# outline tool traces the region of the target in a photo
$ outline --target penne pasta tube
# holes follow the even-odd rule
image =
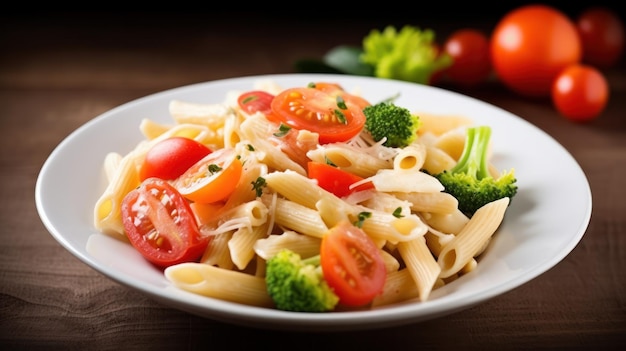
[[[169,105],[169,113],[177,123],[182,124],[187,123],[207,126],[214,131],[223,127],[227,116],[235,113],[228,105],[220,103],[218,104],[208,104],[194,103],[177,100],[172,100]]]
[[[183,263],[168,267],[164,271],[165,277],[175,286],[184,290],[205,296],[254,306],[267,307],[272,307],[273,303],[271,297],[267,294],[265,281],[264,278],[249,274],[221,268],[206,264],[200,263]]]
[[[364,149],[354,147],[342,144],[327,144],[307,152],[307,156],[313,161],[324,163],[331,162],[338,167],[346,171],[357,175],[364,178],[372,176],[381,169],[390,169],[393,165],[391,162],[368,152]]]
[[[292,201],[280,198],[277,198],[275,203],[274,218],[275,224],[282,226],[300,233],[320,238],[328,231],[328,227],[324,222],[319,211],[304,206]]]
[[[258,256],[265,260],[269,259],[278,253],[282,249],[286,248],[299,254],[303,258],[307,258],[319,254],[320,245],[321,241],[320,238],[302,234],[292,231],[286,231],[281,234],[273,234],[261,239],[257,240],[254,245],[254,250]]]
[[[431,146],[426,146],[427,153],[422,168],[430,174],[438,174],[446,170],[450,169],[456,165],[457,161],[445,151],[437,147]]]
[[[230,252],[228,248],[228,243],[233,235],[233,231],[228,231],[213,236],[199,261],[201,263],[220,267],[226,269],[233,269],[234,264],[230,256]]]
[[[495,232],[503,220],[505,212],[508,206],[510,199],[506,197],[487,204],[477,210],[470,220],[456,236],[442,248],[441,252],[438,258],[438,262],[441,267],[441,277],[446,278],[458,272],[465,266],[480,252],[484,249],[485,244]]]
[[[467,133],[465,128],[456,128],[448,131],[440,135],[435,142],[433,146],[445,152],[449,155],[455,160],[459,160],[464,148]]]
[[[409,300],[419,297],[419,290],[408,269],[404,268],[397,271],[388,272],[382,293],[378,295],[372,300],[371,305],[373,307],[378,307]]]
[[[463,228],[469,221],[469,218],[459,210],[457,209],[450,213],[441,213],[435,212],[427,213],[423,213],[423,220],[431,227],[441,232],[448,233],[459,233]]]
[[[362,228],[368,235],[374,238],[384,239],[393,243],[413,240],[422,236],[427,232],[428,228],[421,220],[418,216],[413,214],[398,218],[392,214],[380,211],[369,211],[372,215],[363,221]]]
[[[282,172],[273,172],[268,174],[264,177],[267,185],[281,195],[290,200],[312,209],[318,209],[320,200],[324,200],[324,203],[329,204],[328,208],[333,208],[332,212],[348,213],[353,211],[353,207],[333,194],[318,186],[314,180],[310,179],[303,175],[291,170],[287,170]],[[323,211],[322,218],[325,218],[324,213],[328,213],[328,211]],[[332,223],[327,223],[327,225],[332,226]]]
[[[254,246],[257,240],[266,237],[267,229],[267,221],[265,223],[259,226],[254,226],[251,228],[247,227],[243,227],[235,231],[228,242],[228,247],[232,261],[239,270],[244,270],[254,257],[255,255]]]
[[[417,134],[421,137],[423,134],[430,133],[438,136],[452,130],[473,124],[473,120],[465,116],[453,115],[436,114],[425,112],[421,112],[417,113],[420,119],[420,127]]]
[[[94,224],[95,228],[106,234],[125,236],[121,213],[121,204],[123,199],[127,193],[139,186],[140,182],[137,168],[135,160],[136,154],[133,151],[122,158],[113,173],[111,181],[97,201],[94,208]]]
[[[446,214],[450,214],[458,209],[458,200],[453,195],[443,192],[410,192],[406,193],[398,192],[391,193],[395,198],[410,202],[410,209],[415,212],[424,212]]]
[[[105,157],[104,164],[104,168],[108,183],[114,182],[116,172],[121,163],[123,156],[118,153],[114,152],[109,152]]]
[[[439,276],[441,269],[428,247],[424,238],[421,237],[413,240],[403,242],[399,242],[397,247],[404,262],[410,274],[418,288],[418,295],[421,301],[426,301],[436,282]]]
[[[426,157],[426,147],[418,143],[414,143],[400,150],[394,159],[393,164],[393,169],[400,171],[420,171],[425,161]]]
[[[369,178],[378,191],[387,192],[440,192],[445,189],[438,179],[430,175],[420,171],[403,171],[383,169],[381,170],[375,175]]]

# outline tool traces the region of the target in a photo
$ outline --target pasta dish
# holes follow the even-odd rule
[[[224,101],[217,104],[175,100],[169,103],[170,125],[145,118],[138,127],[144,137],[128,154],[110,152],[102,162],[109,183],[94,205],[94,225],[100,232],[126,241],[162,271],[172,286],[197,294],[248,305],[282,309],[268,287],[268,263],[286,249],[304,261],[321,258],[321,284],[329,286],[339,301],[326,310],[333,311],[379,307],[409,300],[426,301],[432,291],[475,269],[501,223],[510,204],[511,196],[502,196],[481,206],[470,214],[461,207],[459,199],[448,191],[436,175],[454,169],[467,149],[467,130],[474,127],[473,120],[460,116],[435,115],[411,110],[419,119],[419,127],[407,145],[388,146],[386,137],[378,141],[362,124],[355,126],[362,116],[359,111],[375,104],[355,92],[351,94],[335,83],[320,82],[308,87],[281,87],[272,81],[258,80],[249,91],[225,91]],[[312,125],[308,113],[319,105],[327,106],[331,100],[335,107],[313,123],[333,125],[335,129]],[[367,237],[356,243],[344,235],[355,231]],[[489,173],[497,179],[503,173],[487,160]],[[332,243],[329,236],[337,230],[344,234]],[[371,288],[372,293],[365,299],[361,293]],[[287,111],[300,119],[286,119]]]

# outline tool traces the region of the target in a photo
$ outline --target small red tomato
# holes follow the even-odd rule
[[[592,66],[581,64],[574,64],[564,69],[557,77],[552,87],[552,100],[557,110],[565,117],[573,121],[582,122],[591,120],[597,118],[605,108],[608,101],[609,91],[609,87],[606,79],[600,71]]]
[[[444,45],[444,52],[454,59],[452,65],[445,70],[445,73],[451,82],[463,86],[475,86],[487,80],[492,68],[490,54],[490,49],[489,40],[485,34],[478,30],[468,28],[455,31],[449,36]]]
[[[382,292],[386,278],[386,271],[384,261],[380,250],[373,241],[362,229],[347,222],[341,222],[329,230],[323,237],[320,248],[320,259],[324,278],[339,298],[341,303],[347,306],[362,306],[372,301],[374,297]]]
[[[167,180],[171,180],[176,178],[185,172],[185,171],[199,160],[212,152],[208,147],[201,143],[192,139],[184,137],[171,137],[158,142],[147,151],[143,164],[140,169],[140,179],[144,180],[148,178],[155,177]]]
[[[182,197],[178,191],[166,181],[158,178],[148,178],[142,182],[140,186],[127,194],[123,199],[121,206],[122,220],[126,234],[130,242],[145,259],[160,267],[167,267],[175,264],[197,260],[203,253],[212,237],[203,236],[199,230],[193,213],[187,200]]]
[[[615,65],[623,52],[624,44],[624,24],[618,15],[607,8],[597,7],[591,7],[582,12],[577,19],[576,25],[580,35],[583,51],[583,62],[599,67],[606,68]]]

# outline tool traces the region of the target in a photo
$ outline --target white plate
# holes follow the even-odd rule
[[[59,144],[43,165],[36,184],[36,205],[43,223],[58,242],[83,262],[116,282],[140,291],[165,304],[204,317],[236,324],[269,329],[312,331],[331,331],[380,328],[411,323],[434,318],[460,311],[516,288],[552,268],[571,252],[583,236],[590,219],[592,207],[591,191],[585,175],[573,157],[550,136],[524,120],[501,109],[469,97],[432,87],[403,82],[342,75],[286,75],[256,76],[222,80],[182,87],[155,94],[127,103],[101,115],[80,127]],[[168,103],[173,99],[205,103],[221,103],[229,91],[251,89],[258,79],[272,79],[283,87],[302,86],[313,81],[339,82],[347,90],[359,89],[370,102],[376,102],[400,93],[398,105],[425,112],[463,115],[474,119],[477,124],[487,124],[493,128],[494,162],[500,169],[515,168],[519,190],[512,202],[505,219],[475,271],[433,292],[427,302],[414,301],[371,310],[314,314],[289,312],[245,306],[200,296],[173,288],[160,271],[150,265],[130,246],[98,232],[93,225],[93,207],[106,185],[103,164],[105,154],[113,150],[125,155],[143,138],[139,130],[140,120],[147,117],[169,123]]]

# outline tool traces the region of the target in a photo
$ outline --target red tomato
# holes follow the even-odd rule
[[[243,170],[242,164],[237,155],[234,149],[218,149],[197,162],[192,166],[174,182],[174,185],[181,194],[188,199],[195,202],[208,203],[216,202],[227,198],[234,190],[241,177]]]
[[[271,112],[271,102],[274,97],[274,95],[264,91],[251,91],[241,94],[238,98],[238,104],[243,110],[249,114],[260,112],[268,116]]]
[[[140,186],[127,194],[122,201],[121,208],[123,224],[128,238],[130,242],[142,256],[152,263],[160,267],[165,267],[184,262],[196,261],[203,253],[209,242],[210,238],[201,235],[188,203],[167,181],[157,178],[148,178],[142,182]]]
[[[320,257],[324,278],[339,298],[341,303],[348,306],[361,306],[371,302],[374,297],[382,292],[386,277],[386,270],[380,250],[366,233],[361,229],[347,222],[342,222],[332,228],[323,236],[320,249]]]
[[[565,14],[552,7],[538,4],[533,4],[520,7],[506,14],[498,23],[492,33],[490,46],[493,68],[498,77],[505,86],[520,94],[535,97],[549,97],[553,81],[562,70],[569,65],[580,61],[582,54],[581,42],[575,25]]]
[[[602,68],[607,68],[616,64],[622,53],[624,48],[624,25],[619,16],[614,12],[606,8],[596,7],[591,7],[582,12],[577,19],[576,25],[579,32],[582,44],[583,56],[583,61],[589,64]]]
[[[342,90],[333,88],[328,90],[307,87],[303,88],[290,88],[278,94],[272,101],[272,113],[277,119],[293,128],[308,130],[319,134],[319,140],[321,144],[346,141],[360,133],[365,123],[365,116],[362,111],[366,101],[362,98],[350,94]]]
[[[350,185],[362,180],[363,178],[330,165],[323,163],[310,161],[312,162],[308,162],[308,177],[317,180],[318,185],[324,189],[334,194],[339,197],[344,197],[354,192],[375,188],[371,182],[361,184],[353,189],[350,189]]]
[[[324,91],[330,94],[335,97],[338,95],[345,94],[346,92],[341,85],[336,83],[320,82],[316,82],[309,84],[309,87]],[[350,96],[352,100],[356,103],[362,108],[371,105],[368,101],[361,97],[356,95],[351,94]]]
[[[146,154],[145,159],[140,169],[140,180],[144,180],[151,177],[156,177],[167,180],[171,180],[178,177],[190,167],[205,156],[212,152],[207,146],[192,139],[181,137],[172,137],[161,141],[150,148]]]
[[[489,40],[485,34],[478,30],[468,28],[455,31],[448,38],[444,44],[443,51],[453,59],[452,65],[444,70],[444,73],[452,82],[462,86],[475,86],[486,81],[492,69],[491,62]]]
[[[608,83],[602,73],[597,69],[589,65],[575,64],[568,67],[557,77],[552,88],[552,101],[559,112],[564,116],[574,121],[588,121],[597,118],[605,108],[608,101],[609,91]]]

